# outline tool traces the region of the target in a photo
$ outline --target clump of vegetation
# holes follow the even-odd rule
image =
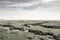
[[[30,21],[26,20],[28,21],[24,20],[26,21],[22,20],[21,21],[19,20],[3,20],[1,21],[0,19],[0,40],[60,40],[60,21],[32,21],[32,20]]]

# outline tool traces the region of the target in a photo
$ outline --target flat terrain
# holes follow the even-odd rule
[[[56,20],[57,21],[48,20],[42,21],[44,20],[0,20],[0,40],[60,40],[60,21]]]

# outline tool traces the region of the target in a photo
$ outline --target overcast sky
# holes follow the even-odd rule
[[[22,20],[60,20],[60,0],[0,0],[0,19],[4,19],[13,20],[19,20],[17,19]]]

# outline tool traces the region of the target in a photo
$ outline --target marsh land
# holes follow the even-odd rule
[[[46,21],[42,20],[0,20],[0,40],[60,40],[60,21],[56,20],[52,21],[53,20],[44,20]]]

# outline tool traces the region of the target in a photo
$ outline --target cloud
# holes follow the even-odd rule
[[[27,19],[32,20],[40,20],[40,19],[44,20],[42,19],[46,20],[44,19],[48,20],[53,19],[54,20],[58,20],[59,19],[60,20],[59,16],[60,18],[60,1],[59,0],[47,2],[44,2],[40,0],[36,1],[38,0],[35,0],[31,1],[33,0],[27,1],[28,0],[24,1],[23,0],[19,1],[21,0],[17,1],[10,1],[4,0],[6,1],[0,1],[0,19],[18,19],[23,20]],[[9,10],[6,10],[7,8]],[[14,10],[17,9],[19,10]],[[2,8],[3,10],[1,10]],[[11,10],[10,11],[10,9],[11,9]],[[4,9],[5,9],[5,10],[4,10]]]
[[[54,1],[50,0],[52,1],[48,0],[45,0],[45,3],[44,0],[0,0],[0,9],[20,9],[29,10],[33,10],[39,8],[41,11],[41,7],[43,10],[49,10],[49,11],[53,10],[58,11],[56,10],[60,11],[60,0],[52,0]]]
[[[4,1],[15,2],[29,2],[34,0],[0,0],[0,2],[6,2]]]
[[[0,8],[7,8],[5,9],[9,8],[7,9],[12,8],[12,9],[15,8],[20,8],[18,9],[22,8],[26,8],[24,7],[28,8],[35,5],[37,3],[39,3],[35,0],[34,1],[32,0],[16,0],[18,1],[14,0],[9,0],[11,1],[7,0],[9,1],[5,0],[1,0],[0,3]]]

